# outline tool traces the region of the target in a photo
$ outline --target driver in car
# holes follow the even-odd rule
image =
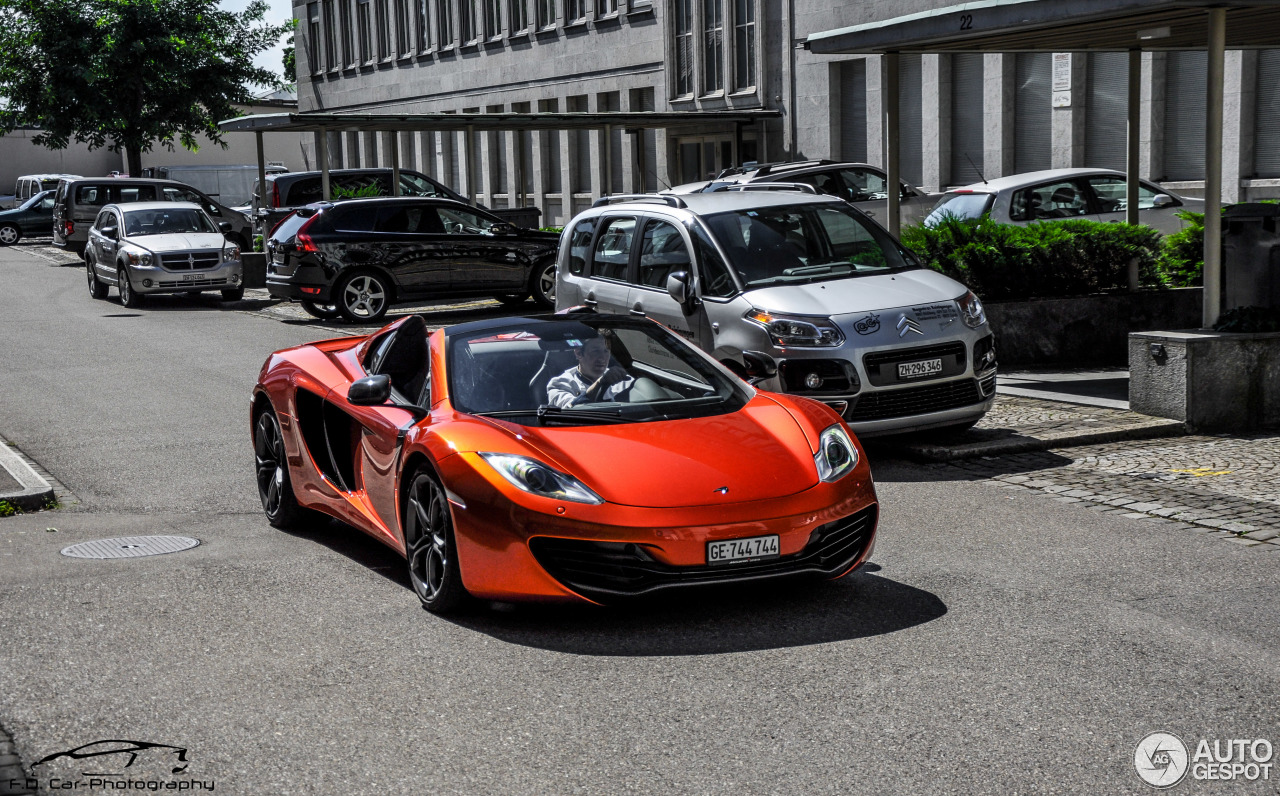
[[[611,351],[605,337],[594,337],[586,340],[584,344],[574,350],[578,362],[576,366],[553,378],[548,384],[548,404],[560,408],[566,408],[584,403],[618,400],[621,395],[631,388],[635,380],[619,365],[610,366]]]

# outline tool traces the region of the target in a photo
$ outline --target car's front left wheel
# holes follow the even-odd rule
[[[221,290],[221,297],[223,301],[239,301],[243,299],[245,291],[245,287],[241,286],[236,288],[226,289]]]
[[[409,574],[415,592],[426,609],[434,613],[443,614],[455,611],[469,598],[462,581],[447,496],[432,472],[424,468],[416,473],[411,483],[405,505],[404,526]]]
[[[273,527],[284,529],[296,528],[313,513],[298,504],[289,476],[287,456],[279,423],[273,409],[267,408],[260,413],[254,427],[254,447],[257,484],[261,502],[268,521]]]
[[[17,225],[11,224],[0,225],[0,245],[7,246],[17,243],[21,236],[21,230]]]

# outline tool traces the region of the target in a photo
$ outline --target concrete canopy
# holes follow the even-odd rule
[[[886,157],[889,185],[898,181],[898,59],[902,53],[1127,51],[1129,55],[1127,190],[1127,221],[1138,224],[1138,157],[1141,50],[1205,49],[1208,53],[1206,103],[1204,297],[1203,326],[1211,328],[1221,313],[1222,258],[1221,234],[1222,140],[1225,48],[1280,48],[1280,3],[1276,0],[977,0],[938,9],[812,34],[803,47],[817,54],[882,54],[885,60]],[[898,233],[898,196],[890,191],[888,215],[891,231]],[[1138,288],[1136,268],[1130,267],[1130,288]]]
[[[392,114],[292,113],[249,115],[218,122],[223,132],[264,132],[283,131],[304,132],[375,131],[389,132],[440,131],[517,131],[622,128],[636,129],[698,127],[710,124],[751,124],[761,120],[781,117],[781,110],[751,109],[732,111],[551,113]]]
[[[1226,18],[1226,48],[1234,49],[1280,47],[1280,5],[1274,0],[979,0],[882,21],[820,32],[809,36],[804,47],[818,54],[854,53],[873,54],[893,52],[906,53],[1050,51],[1054,52],[1203,49],[1207,48],[1206,13],[1210,8],[1222,8]]]

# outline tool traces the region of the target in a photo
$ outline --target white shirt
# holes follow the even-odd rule
[[[550,380],[548,384],[548,405],[564,408],[587,401],[586,392],[595,380],[587,380],[577,366]],[[615,399],[619,394],[630,388],[635,380],[630,377],[601,390],[595,401],[607,401]]]

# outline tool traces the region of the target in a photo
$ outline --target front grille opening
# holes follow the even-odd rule
[[[985,391],[985,382],[981,391],[977,379],[963,379],[954,381],[863,394],[846,414],[847,422],[869,421],[904,417],[965,407],[983,401],[990,393]],[[994,375],[990,377],[991,390],[994,390]]]
[[[847,569],[865,550],[875,529],[878,507],[874,504],[858,512],[814,529],[807,546],[799,553],[769,560],[737,564],[674,566],[662,563],[648,553],[644,546],[635,544],[538,537],[531,539],[529,545],[535,558],[553,578],[574,591],[599,601],[643,595],[673,588],[692,587],[763,578],[808,574],[831,577]]]

